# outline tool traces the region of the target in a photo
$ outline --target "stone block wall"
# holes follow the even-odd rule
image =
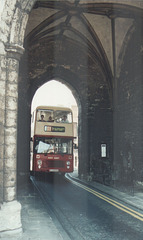
[[[142,30],[143,22],[139,20],[135,25],[134,31],[130,38],[128,45],[126,49],[121,70],[120,76],[117,80],[117,85],[116,98],[117,100],[115,110],[115,150],[115,160],[116,170],[119,171],[120,180],[126,182],[131,171],[135,180],[142,181],[143,179],[143,153],[142,149],[143,143],[143,96],[143,42],[143,34]]]
[[[16,0],[1,0],[0,9],[0,76],[0,143],[0,221],[0,237],[7,234],[11,233],[11,231],[18,233],[22,231],[21,224],[21,205],[16,201],[17,187],[17,110],[18,88],[18,83],[19,63],[20,57],[23,53],[23,46],[24,34],[28,18],[28,14],[32,7],[35,1],[22,0],[18,1]]]

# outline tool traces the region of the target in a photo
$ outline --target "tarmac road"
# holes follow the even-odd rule
[[[91,192],[74,184],[63,177],[55,174],[53,178],[49,178],[45,176],[38,178],[32,178],[35,185],[39,190],[42,197],[44,201],[47,206],[47,208],[51,210],[51,214],[57,218],[63,229],[63,233],[65,232],[70,239],[83,240],[99,240],[103,239],[118,240],[143,240],[143,234],[142,221],[131,215],[128,209],[124,211],[118,207],[115,206],[108,201],[106,202],[104,198],[100,198]],[[60,229],[56,222],[55,224],[60,232]],[[62,235],[63,239],[66,239],[64,234]]]

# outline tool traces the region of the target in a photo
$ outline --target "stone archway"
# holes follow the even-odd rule
[[[51,77],[62,77],[63,72],[78,78],[78,85],[83,84],[83,89],[78,88],[82,96],[82,118],[86,115],[86,119],[82,125],[83,137],[84,140],[83,145],[84,152],[80,155],[85,157],[90,156],[90,167],[88,163],[88,173],[94,160],[98,160],[100,152],[99,145],[102,140],[108,141],[111,149],[112,135],[110,129],[112,121],[112,74],[110,70],[114,68],[118,59],[115,55],[115,50],[120,51],[120,44],[122,44],[126,30],[121,31],[122,38],[118,39],[118,35],[115,34],[115,19],[119,21],[119,31],[123,21],[128,29],[129,26],[127,18],[131,18],[131,22],[142,16],[142,4],[128,1],[128,5],[124,6],[119,4],[113,4],[106,0],[100,9],[102,14],[100,15],[95,6],[94,11],[91,4],[89,8],[82,6],[83,12],[82,14],[85,15],[88,9],[91,14],[97,16],[90,22],[94,23],[97,19],[97,29],[82,16],[82,21],[89,31],[83,34],[75,29],[71,28],[70,20],[71,16],[75,17],[78,12],[75,5],[71,12],[70,5],[66,5],[66,11],[69,15],[65,22],[62,22],[60,32],[60,38],[65,30],[75,34],[71,37],[71,43],[75,41],[75,36],[80,40],[76,49],[78,51],[81,45],[85,47],[85,51],[89,50],[88,55],[82,55],[88,63],[89,68],[84,68],[83,61],[79,66],[76,58],[75,66],[70,59],[63,64],[59,54],[59,66],[54,62],[50,62],[49,66],[46,66],[46,70]],[[17,180],[16,176],[17,166],[17,123],[18,81],[20,81],[18,73],[19,71],[19,61],[24,52],[23,41],[27,22],[29,14],[36,0],[14,0],[9,2],[9,0],[1,0],[0,13],[1,22],[0,31],[0,60],[1,74],[0,85],[1,89],[0,94],[0,112],[1,116],[0,123],[1,142],[0,149],[0,185],[0,201],[1,205],[0,216],[0,231],[17,230],[21,232],[20,205],[16,200],[16,184]],[[95,145],[98,153],[92,159],[91,153],[94,149]],[[85,170],[87,166],[87,162],[85,159],[84,164],[84,168],[81,167],[81,172],[86,174]],[[127,78],[126,75],[127,71],[123,68],[121,79]],[[18,220],[13,223],[10,217],[12,214]],[[128,53],[125,57],[126,62],[129,69],[127,57],[131,54],[128,48]],[[127,100],[131,101],[130,94],[127,88]],[[30,106],[26,105],[26,112],[30,114]],[[92,144],[88,149],[86,148],[88,139]],[[102,16],[106,20],[103,25],[100,22]],[[128,83],[130,83],[130,78],[135,85],[135,80],[128,76]],[[134,110],[137,105],[139,101],[142,105],[142,97],[134,106]],[[142,55],[142,45],[137,49]],[[128,139],[131,135],[126,132],[125,138]],[[142,164],[142,154],[138,162]],[[100,42],[95,30],[101,37]],[[142,80],[142,71],[138,79]],[[37,78],[32,78],[34,82],[38,81]],[[68,39],[68,33],[63,38]],[[135,49],[133,45],[130,45],[131,49]],[[142,113],[142,108],[140,108],[140,117]],[[138,58],[132,61],[137,63]],[[36,7],[41,4],[39,0]],[[75,18],[72,23],[77,23]],[[101,27],[106,30],[101,32]],[[142,86],[139,80],[139,88]],[[25,82],[27,88],[29,83]],[[83,76],[84,81],[80,82]],[[47,33],[51,33],[51,28]],[[96,126],[93,131],[92,126]],[[93,169],[97,169],[94,164]],[[105,34],[108,39],[106,42]],[[142,57],[139,62],[142,63]],[[104,31],[104,35],[100,34]],[[73,54],[71,47],[71,55]],[[92,87],[96,85],[96,89]],[[90,84],[87,83],[90,79]],[[50,23],[51,17],[48,21]],[[136,67],[140,66],[138,63]],[[100,119],[103,120],[101,124]],[[70,45],[65,41],[68,46]],[[62,15],[58,14],[58,17]],[[58,28],[54,28],[56,31]]]
[[[54,78],[43,84],[37,89],[33,97],[31,107],[31,117],[33,112],[37,106],[45,106],[43,105],[52,106],[67,107],[71,109],[72,110],[73,122],[74,139],[73,142],[73,166],[74,171],[78,172],[78,162],[79,164],[78,157],[78,142],[80,131],[78,131],[81,124],[77,124],[81,122],[81,103],[78,95],[75,89],[73,89],[71,85],[66,82],[65,80],[58,78]]]
[[[18,186],[20,186],[20,184],[24,182],[29,181],[29,163],[30,155],[29,157],[30,149],[30,133],[31,111],[31,107],[32,99],[35,93],[38,89],[40,87],[44,84],[54,79],[64,84],[70,89],[78,103],[79,113],[81,112],[81,101],[79,97],[79,94],[77,90],[74,85],[71,84],[72,77],[70,72],[65,71],[63,70],[59,71],[55,74],[49,72],[32,82],[31,85],[29,83],[25,82],[27,78],[25,74],[25,69],[23,63],[23,61],[21,61],[20,68],[20,75],[19,88],[18,93],[19,91],[18,108],[18,131],[17,154],[17,160],[18,158],[17,165]]]

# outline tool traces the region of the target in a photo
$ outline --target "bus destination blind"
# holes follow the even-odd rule
[[[45,125],[44,127],[44,131],[47,132],[65,132],[65,127],[57,126],[49,126]]]

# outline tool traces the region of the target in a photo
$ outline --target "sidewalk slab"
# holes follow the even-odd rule
[[[11,232],[11,235],[7,237],[7,236],[2,237],[1,239],[8,240],[63,240],[62,236],[54,224],[43,203],[35,188],[32,183],[32,182],[29,181],[29,183],[25,185],[22,185],[19,190],[18,188],[18,193],[17,200],[21,203],[22,209],[21,213],[22,229],[22,234],[14,235]]]

